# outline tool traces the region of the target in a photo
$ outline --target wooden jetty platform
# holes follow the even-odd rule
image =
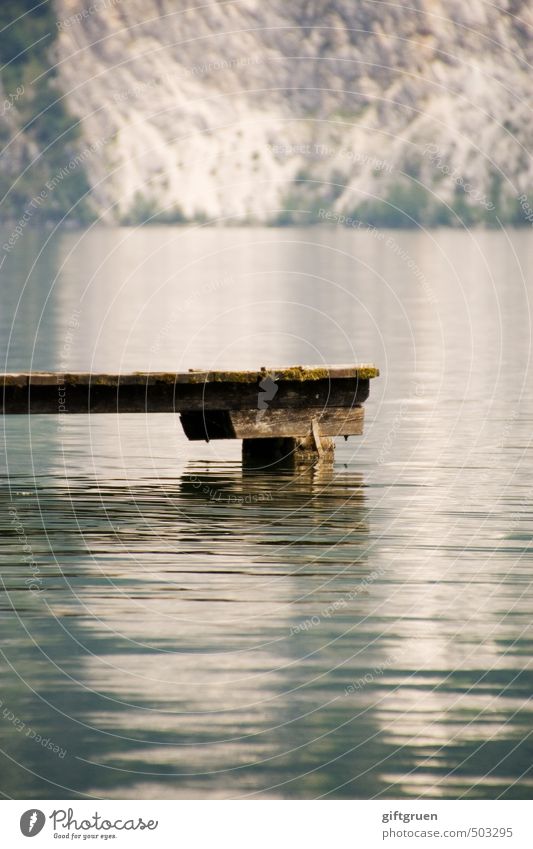
[[[178,413],[185,433],[189,440],[243,439],[243,459],[248,465],[263,464],[285,460],[296,463],[333,459],[333,437],[355,435],[363,433],[364,402],[369,396],[369,381],[380,373],[373,364],[357,365],[303,366],[264,368],[257,371],[238,371],[138,372],[127,374],[67,373],[41,372],[0,374],[2,414]]]

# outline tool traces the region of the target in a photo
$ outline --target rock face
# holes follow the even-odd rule
[[[326,216],[361,215],[383,222],[408,221],[410,216],[423,223],[455,223],[455,211],[471,222],[497,216],[510,220],[519,214],[517,198],[533,187],[531,151],[533,132],[531,65],[533,58],[533,6],[529,0],[503,0],[497,5],[478,0],[399,0],[395,3],[360,0],[239,0],[232,2],[207,1],[194,8],[184,0],[98,0],[90,9],[84,0],[55,0],[58,36],[54,47],[59,81],[69,111],[80,118],[94,209],[107,221],[138,221],[162,211],[168,218],[207,219],[219,222],[317,221]]]

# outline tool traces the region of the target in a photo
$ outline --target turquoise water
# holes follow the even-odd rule
[[[532,798],[532,688],[533,387],[530,368],[533,235],[529,232],[366,232],[334,229],[223,229],[145,228],[60,233],[26,232],[1,267],[0,370],[59,369],[116,370],[257,367],[304,363],[377,362],[383,376],[371,383],[364,436],[337,441],[335,467],[296,474],[243,472],[237,442],[188,443],[176,418],[168,415],[74,416],[61,424],[53,416],[4,417],[0,477],[1,567],[0,790],[6,797],[227,798]]]

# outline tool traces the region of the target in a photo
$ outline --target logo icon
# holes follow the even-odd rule
[[[268,374],[259,383],[258,401],[257,405],[258,411],[256,419],[260,420],[269,406],[269,402],[273,400],[278,391],[278,387],[276,383],[277,376]]]
[[[23,835],[27,837],[33,837],[40,833],[44,826],[46,821],[45,813],[37,809],[30,809],[23,813],[20,819],[20,828]]]

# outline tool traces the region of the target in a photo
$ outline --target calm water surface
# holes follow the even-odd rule
[[[132,415],[67,418],[62,431],[55,416],[4,417],[0,473],[1,570],[0,791],[7,797],[226,798],[533,797],[532,686],[533,385],[530,370],[533,232],[389,232],[375,234],[335,229],[296,230],[147,228],[60,233],[24,233],[1,267],[0,368],[116,370],[251,367],[304,363],[377,362],[383,375],[371,385],[364,437],[338,440],[335,467],[296,474],[243,472],[237,443],[188,444],[175,417]]]

